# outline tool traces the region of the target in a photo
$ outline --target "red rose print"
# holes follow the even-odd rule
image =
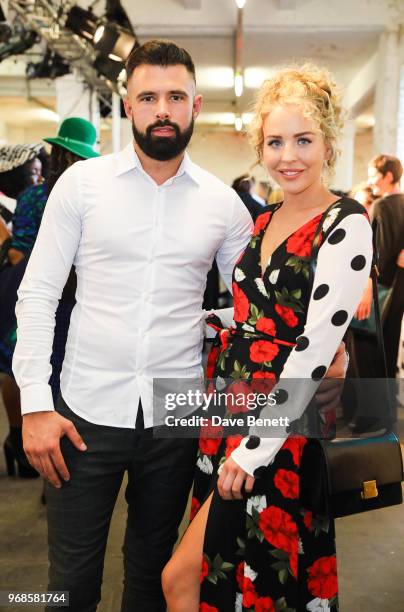
[[[204,556],[202,560],[202,565],[200,579],[200,583],[202,583],[209,573],[209,566]]]
[[[255,602],[255,612],[275,612],[275,608],[273,600],[269,597],[259,597]]]
[[[300,257],[310,257],[314,237],[321,215],[319,215],[307,223],[297,231],[293,233],[291,237],[287,240],[286,247],[287,252]]]
[[[219,334],[221,345],[220,350],[223,351],[227,349],[228,347],[229,342],[230,330],[226,328],[219,332]]]
[[[256,326],[257,330],[269,335],[274,336],[276,335],[276,329],[274,321],[271,319],[266,317],[262,317],[257,321]]]
[[[338,590],[337,569],[336,559],[334,555],[327,557],[320,557],[308,570],[309,577],[308,584],[308,588],[311,594],[322,599],[329,599],[335,596]]]
[[[263,229],[265,229],[270,218],[271,214],[271,212],[267,212],[258,216],[256,221],[255,224],[253,232],[253,236],[257,236]]]
[[[247,320],[249,311],[249,303],[247,298],[244,292],[238,286],[234,281],[232,284],[234,304],[234,321],[239,322],[244,322]]]
[[[303,449],[308,440],[304,437],[299,435],[292,435],[287,438],[285,442],[282,446],[282,450],[289,450],[292,455],[293,461],[298,468],[300,465]]]
[[[251,392],[249,385],[242,381],[238,381],[229,385],[226,393],[227,407],[228,411],[234,414],[240,413],[248,411],[247,402],[247,397]]]
[[[226,444],[225,455],[227,459],[233,451],[234,450],[239,446],[241,441],[244,437],[241,435],[236,435],[234,436],[229,436],[226,440]]]
[[[215,370],[217,360],[219,353],[220,350],[218,346],[212,346],[211,350],[209,352],[206,368],[206,377],[209,379],[213,378]]]
[[[312,520],[312,518],[313,516],[311,511],[305,511],[304,517],[303,520],[305,526],[309,531],[313,531]]]
[[[253,379],[252,387],[251,387],[254,392],[259,393],[270,393],[276,382],[276,376],[273,372],[258,371],[253,373],[252,377]]]
[[[204,602],[201,602],[199,608],[199,612],[219,612],[219,610],[215,607],[208,604]]]
[[[199,441],[199,448],[203,454],[208,455],[215,455],[221,443],[221,440],[223,436],[223,426],[214,426],[209,423],[209,425],[205,425],[201,427],[201,433]]]
[[[190,521],[192,521],[195,516],[199,510],[199,509],[201,505],[199,501],[198,501],[196,497],[192,497],[190,515]]]
[[[240,562],[238,566],[237,567],[236,574],[236,578],[239,588],[240,592],[243,592],[244,584],[244,562]]]
[[[297,527],[291,516],[280,508],[272,505],[264,509],[259,516],[259,526],[266,540],[275,547],[285,551],[291,553],[295,547],[298,535]]]
[[[278,345],[266,340],[260,340],[253,342],[250,346],[250,358],[253,362],[257,363],[261,363],[266,361],[270,361],[275,358],[279,351]]]
[[[257,593],[256,593],[254,585],[251,580],[251,579],[244,577],[242,605],[246,608],[251,608],[255,603],[258,597]]]
[[[292,471],[283,469],[279,469],[276,473],[274,479],[274,483],[276,487],[280,490],[282,494],[285,498],[294,499],[298,498],[299,492],[299,478],[297,474]]]
[[[298,319],[291,307],[282,306],[276,303],[275,310],[279,316],[284,322],[287,326],[293,328],[298,324]]]

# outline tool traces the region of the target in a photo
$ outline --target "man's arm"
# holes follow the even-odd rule
[[[17,332],[17,342],[13,360],[13,371],[21,393],[21,410],[23,417],[23,431],[24,449],[31,464],[55,486],[60,487],[59,475],[67,481],[69,475],[60,448],[59,438],[66,434],[78,449],[85,450],[84,444],[72,423],[55,412],[50,387],[48,383],[51,373],[50,357],[52,349],[56,310],[80,241],[81,225],[79,182],[80,163],[66,170],[56,184],[48,201],[35,245],[22,282],[19,289],[16,310],[18,327]]]
[[[230,214],[227,231],[224,239],[216,255],[216,259],[219,271],[229,291],[232,292],[232,276],[233,270],[238,259],[247,245],[252,235],[253,223],[250,215],[240,198],[234,193],[233,207]]]
[[[50,357],[52,348],[56,310],[80,241],[81,231],[80,198],[78,182],[78,168],[72,166],[61,176],[49,198],[38,235],[25,274],[18,291],[18,300],[16,308],[17,322],[17,342],[13,362],[13,371],[21,393],[22,414],[39,411],[53,410],[51,389],[48,383],[51,373]]]

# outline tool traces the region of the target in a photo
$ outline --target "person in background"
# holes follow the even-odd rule
[[[245,174],[236,178],[233,182],[232,187],[236,192],[245,205],[249,212],[252,218],[254,223],[257,217],[262,211],[262,207],[251,194],[254,179],[247,174]]]
[[[34,176],[29,185],[18,197],[12,221],[12,231],[7,250],[8,263],[7,280],[3,285],[1,304],[2,308],[2,316],[0,324],[0,368],[6,374],[3,384],[3,397],[10,423],[10,431],[4,443],[4,451],[9,475],[14,475],[16,466],[20,477],[37,477],[38,473],[29,464],[22,447],[22,422],[20,402],[20,393],[12,374],[11,364],[16,341],[15,305],[17,301],[17,292],[38,233],[48,196],[59,176],[76,161],[99,155],[93,148],[96,137],[96,132],[92,124],[82,118],[68,118],[61,124],[58,134],[55,138],[45,138],[44,141],[53,145],[50,157],[48,179],[43,182],[36,180],[38,164],[34,164],[31,172],[25,172],[25,176]],[[71,312],[75,302],[75,273],[71,271],[56,314],[56,325],[52,356],[52,374],[50,382],[54,398],[58,396],[60,375]]]
[[[386,287],[391,288],[391,294],[384,318],[383,329],[386,352],[388,376],[395,379],[397,369],[397,362],[401,325],[404,309],[404,287],[403,268],[398,265],[398,260],[404,247],[404,194],[399,186],[403,173],[403,167],[401,161],[396,157],[389,155],[378,155],[371,160],[368,167],[368,183],[377,199],[374,203],[371,217],[376,239],[376,243],[379,255],[379,282]]]
[[[364,182],[355,186],[351,191],[349,195],[352,198],[356,200],[364,206],[368,214],[370,215],[373,203],[378,198],[374,194],[371,186]]]
[[[13,463],[7,450],[13,447],[19,456],[23,457],[21,430],[21,415],[19,407],[19,393],[11,375],[11,355],[1,340],[1,332],[7,327],[6,318],[7,302],[10,295],[13,291],[13,274],[8,265],[7,252],[11,242],[12,221],[18,196],[28,188],[41,183],[44,169],[46,157],[42,143],[16,145],[0,145],[0,245],[1,249],[0,274],[0,309],[1,313],[0,322],[0,371],[5,374],[2,385],[2,395],[9,425],[9,433],[4,444],[9,474],[13,469]],[[37,473],[26,460],[20,463],[19,475],[25,477],[36,477]]]
[[[270,194],[271,190],[270,184],[266,181],[256,180],[252,177],[253,182],[253,186],[251,192],[252,197],[263,207],[267,206],[268,202],[268,198]]]

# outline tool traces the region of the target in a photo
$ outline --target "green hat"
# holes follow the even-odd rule
[[[95,128],[92,123],[82,118],[75,117],[71,117],[64,120],[60,126],[56,137],[44,138],[44,141],[52,144],[56,144],[69,151],[85,159],[101,155],[93,149],[97,134]]]

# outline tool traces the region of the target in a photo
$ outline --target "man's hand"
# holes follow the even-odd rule
[[[328,411],[331,410],[335,410],[340,403],[340,399],[344,384],[344,379],[346,375],[346,371],[348,366],[348,357],[345,351],[345,343],[341,342],[330,366],[326,374],[324,379],[320,385],[316,394],[315,399],[321,409]]]
[[[243,497],[241,489],[245,481],[245,490],[247,493],[251,493],[255,480],[255,479],[244,471],[230,456],[221,467],[218,482],[217,484],[219,493],[223,499],[228,500],[242,499]]]
[[[46,479],[57,488],[61,487],[61,478],[67,482],[70,476],[62,454],[60,448],[60,438],[66,435],[75,447],[84,452],[87,448],[83,440],[72,422],[53,411],[48,412],[37,412],[24,415],[22,429],[24,450],[31,465]]]

